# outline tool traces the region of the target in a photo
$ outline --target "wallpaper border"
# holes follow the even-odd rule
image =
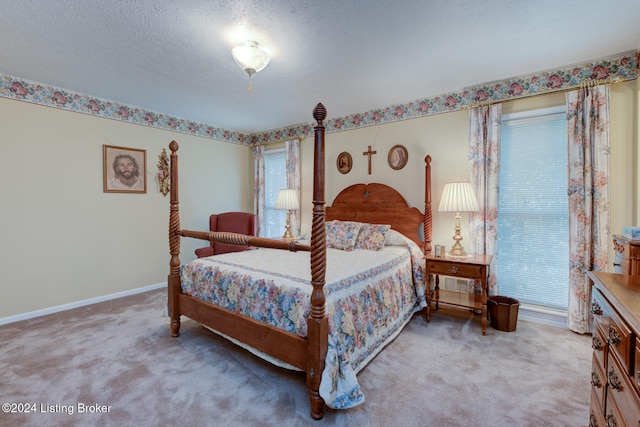
[[[565,90],[585,84],[594,84],[638,79],[639,50],[600,60],[495,82],[484,83],[457,91],[372,110],[329,119],[325,123],[327,133],[331,133],[473,108],[477,106]],[[62,89],[6,75],[0,75],[0,97],[8,98],[95,116],[106,118],[242,145],[262,144],[275,141],[312,136],[314,123],[293,125],[289,127],[250,134],[223,129],[209,124],[197,122]]]

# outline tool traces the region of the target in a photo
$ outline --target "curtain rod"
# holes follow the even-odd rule
[[[608,77],[605,79],[594,79],[584,80],[579,84],[564,88],[554,90],[543,93],[538,93],[520,96],[512,99],[498,100],[494,101],[490,100],[480,102],[463,107],[461,111],[488,106],[495,104],[530,98],[530,97],[564,93],[572,90],[598,86],[605,84],[612,84],[635,80],[638,78],[630,78],[626,79],[616,75],[614,78]],[[279,143],[283,143],[289,140],[295,139],[299,139],[301,143],[305,138],[303,135],[295,138],[274,140],[260,143],[250,144],[251,148],[258,146],[265,146]]]
[[[283,144],[287,141],[291,141],[297,139],[298,139],[301,144],[305,138],[304,136],[299,136],[299,137],[284,139],[273,140],[265,142],[250,144],[250,147],[253,148],[259,146],[264,146],[276,144],[281,143]]]
[[[478,108],[495,104],[514,101],[522,99],[526,99],[531,97],[562,93],[571,91],[577,89],[582,89],[607,84],[612,84],[636,80],[637,78],[631,79],[633,78],[626,79],[619,76],[614,77],[616,78],[596,79],[583,80],[580,84],[543,93],[538,93],[521,96],[513,99],[509,99],[493,101],[489,100],[464,107],[462,110],[468,110],[474,108]]]

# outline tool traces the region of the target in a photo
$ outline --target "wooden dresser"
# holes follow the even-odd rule
[[[593,353],[591,379],[590,418],[589,426],[607,427],[620,426],[640,426],[640,277],[635,276],[600,272],[588,272],[593,283],[591,303],[595,329],[592,340]]]
[[[640,240],[634,240],[618,235],[614,235],[613,240],[615,255],[614,265],[616,273],[623,274],[628,274],[636,276],[640,276]]]

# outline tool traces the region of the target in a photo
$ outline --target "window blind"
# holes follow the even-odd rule
[[[497,273],[499,293],[519,300],[525,303],[566,310],[568,303],[569,272],[568,223],[566,116],[564,107],[558,109],[532,111],[503,117],[501,131],[500,165],[497,230]]]
[[[265,206],[264,225],[262,229],[263,237],[268,237],[275,238],[280,237],[284,233],[286,220],[286,211],[275,209],[275,204],[279,190],[287,188],[286,177],[286,160],[284,148],[266,151],[264,156],[265,164]]]

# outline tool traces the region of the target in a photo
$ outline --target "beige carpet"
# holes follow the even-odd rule
[[[169,337],[169,320],[163,316],[165,291],[154,291],[0,327],[0,402],[25,404],[36,413],[0,413],[0,426],[239,426],[542,426],[584,426],[588,425],[591,356],[590,337],[543,325],[519,320],[516,332],[502,332],[488,328],[488,336],[481,336],[479,317],[467,311],[441,308],[428,323],[416,316],[396,339],[358,375],[367,400],[359,407],[344,411],[327,410],[324,420],[314,422],[309,415],[308,395],[302,374],[273,367],[185,318],[179,339]]]

